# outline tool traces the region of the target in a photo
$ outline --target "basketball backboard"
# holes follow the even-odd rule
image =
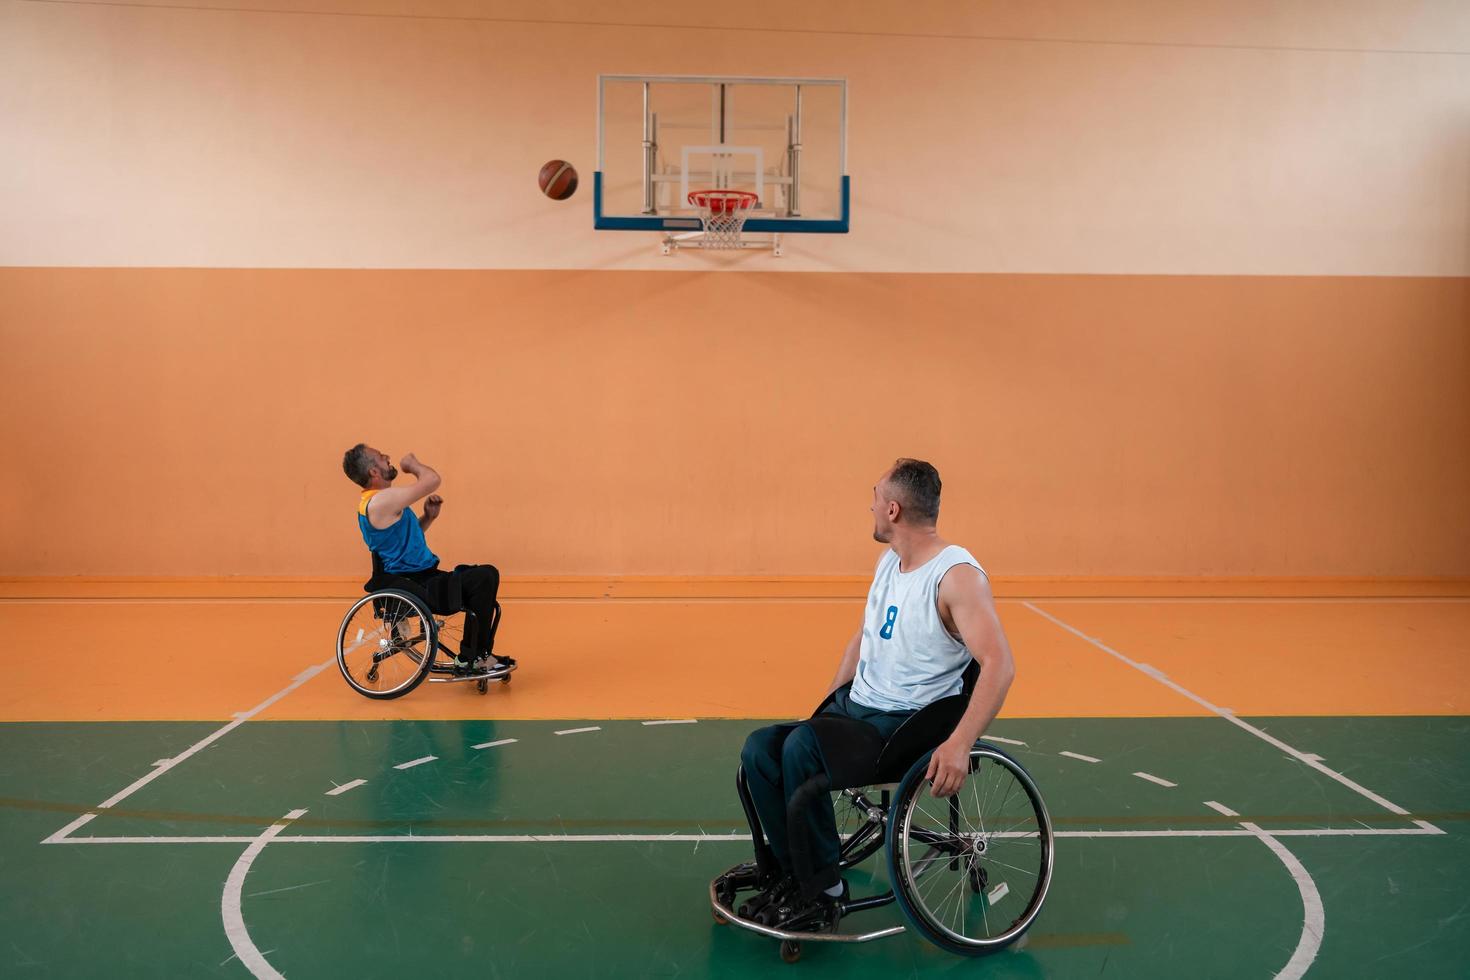
[[[602,75],[598,81],[598,161],[594,179],[594,227],[600,230],[665,232],[666,246],[702,229],[697,208],[690,203],[689,193],[710,190],[747,191],[759,198],[743,225],[746,234],[845,233],[849,230],[850,194],[846,166],[846,81],[841,79]]]

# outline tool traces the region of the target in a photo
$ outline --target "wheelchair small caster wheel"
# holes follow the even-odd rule
[[[717,911],[712,910],[712,917],[716,925],[728,925],[728,920]]]
[[[479,694],[483,695],[487,693],[488,689],[488,679],[480,679],[477,683],[477,689]]]
[[[501,678],[500,679],[500,683],[508,686],[511,680],[510,674],[508,674]]]
[[[376,663],[365,675],[365,679],[370,683],[376,683],[379,675]]]
[[[801,958],[802,948],[799,942],[791,940],[782,940],[780,948],[781,959],[786,963],[791,964],[795,963]]]

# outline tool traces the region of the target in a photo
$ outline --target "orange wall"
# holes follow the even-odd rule
[[[445,514],[430,538],[448,561],[493,559],[510,574],[864,574],[874,558],[867,507],[872,479],[898,454],[932,458],[947,481],[942,526],[1001,575],[1467,575],[1470,567],[1470,279],[922,275],[108,269],[0,269],[1,408],[7,464],[0,518],[0,575],[352,575],[364,564],[352,517],[355,492],[338,469],[342,449],[361,438],[397,454],[412,449],[444,472]]]

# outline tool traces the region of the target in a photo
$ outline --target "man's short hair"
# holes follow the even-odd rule
[[[936,467],[925,461],[900,457],[895,463],[889,478],[889,484],[905,515],[912,515],[918,522],[932,525],[937,522],[942,484]]]
[[[343,462],[343,469],[348,478],[360,486],[367,487],[369,482],[371,471],[376,461],[370,456],[366,443],[358,443],[344,453]]]

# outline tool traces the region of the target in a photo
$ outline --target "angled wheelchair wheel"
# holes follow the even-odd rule
[[[437,629],[433,616],[417,597],[397,590],[381,590],[360,598],[348,611],[339,630],[337,645],[337,663],[346,681],[360,694],[374,699],[392,699],[408,693],[423,681],[432,666],[437,640]]]
[[[908,771],[896,794],[888,822],[887,845],[890,877],[898,903],[915,929],[941,948],[963,955],[981,955],[1002,948],[1018,939],[1034,923],[1050,886],[1054,863],[1054,840],[1050,818],[1035,784],[1022,765],[1000,750],[980,741],[970,753],[970,774],[958,794],[946,800],[934,797],[925,775],[931,753],[924,756]]]

